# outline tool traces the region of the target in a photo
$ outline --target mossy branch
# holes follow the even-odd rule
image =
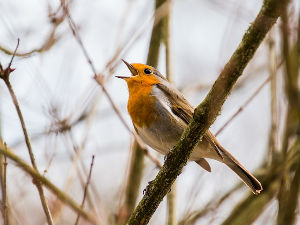
[[[199,141],[207,130],[215,120],[219,114],[222,106],[237,80],[241,75],[248,62],[249,62],[267,33],[276,21],[280,14],[282,6],[286,5],[288,1],[272,0],[265,0],[263,5],[259,13],[244,35],[242,41],[224,68],[207,96],[204,100],[195,110],[193,119],[188,126],[177,144],[168,155],[163,167],[159,172],[154,181],[150,183],[143,198],[131,216],[128,222],[130,225],[139,224],[147,224],[160,203],[170,189],[172,184],[185,166],[194,147]]]

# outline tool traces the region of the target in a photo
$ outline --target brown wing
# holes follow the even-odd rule
[[[156,85],[165,95],[168,99],[170,103],[171,111],[177,116],[181,119],[187,124],[191,121],[194,111],[194,109],[188,102],[181,94],[180,92],[175,89],[167,87],[167,86],[161,83],[156,84]]]
[[[183,97],[181,93],[174,88],[170,88],[168,87],[162,83],[155,84],[165,95],[168,99],[170,103],[171,111],[177,116],[181,119],[187,124],[190,122],[193,116],[194,110],[193,106],[191,106],[187,100]],[[220,145],[214,136],[210,131],[208,131],[204,134],[203,138],[213,146],[216,152],[220,157],[222,159],[223,159],[222,155],[219,148],[218,149],[218,145]]]
[[[232,169],[246,184],[250,187],[254,194],[259,194],[263,189],[259,181],[240,164],[229,152],[225,150],[217,140],[213,134],[209,130],[204,134],[203,139],[211,144],[216,152],[220,157],[224,163]],[[171,109],[174,114],[180,118],[187,124],[191,121],[194,111],[194,109],[187,101],[182,95],[181,93],[174,88],[170,88],[163,84],[161,83],[156,85],[165,95],[169,99]],[[205,159],[202,158],[196,161],[201,167],[208,171],[212,171],[208,163]]]

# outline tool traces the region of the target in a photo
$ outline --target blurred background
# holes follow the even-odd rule
[[[0,0],[0,61],[4,69],[8,65],[19,38],[20,42],[12,67],[16,69],[10,76],[10,81],[19,102],[24,118],[39,171],[79,204],[82,200],[93,154],[95,158],[84,209],[95,216],[99,224],[124,224],[136,204],[142,198],[143,190],[159,171],[156,164],[135,145],[133,137],[123,124],[106,95],[111,97],[121,115],[132,130],[132,125],[126,109],[128,94],[125,82],[113,76],[118,75],[130,75],[129,71],[122,62],[122,58],[131,63],[147,63],[158,68],[161,73],[168,76],[195,107],[203,100],[224,66],[242,39],[243,35],[260,10],[263,1],[216,0],[212,1],[198,0],[146,1],[138,0],[92,1]],[[299,126],[299,45],[300,34],[299,21],[300,2],[295,0],[290,2],[283,16],[275,25],[264,40],[225,103],[221,114],[211,128],[212,133],[217,134],[218,141],[263,183],[264,191],[258,196],[254,196],[238,177],[222,164],[211,160],[212,173],[208,173],[194,163],[188,163],[170,193],[160,205],[149,224],[299,224],[299,157],[300,153]],[[48,224],[38,194],[30,177],[12,161],[8,159],[6,184],[9,224]],[[19,119],[9,92],[4,82],[0,81],[0,137],[14,153],[31,165]],[[59,201],[56,196],[45,188],[46,197],[54,222],[58,224],[74,223],[77,215],[69,206]],[[94,72],[84,52],[86,51],[108,94],[93,80]],[[149,153],[163,164],[163,157],[149,148]],[[1,173],[2,202],[3,204],[3,171]],[[85,224],[90,223],[82,218],[78,223]],[[1,154],[1,172],[4,160]],[[220,131],[224,124],[229,121],[227,125]]]

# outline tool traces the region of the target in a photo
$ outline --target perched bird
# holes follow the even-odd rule
[[[193,106],[184,98],[182,94],[165,79],[158,70],[150,66],[138,63],[130,64],[123,60],[130,71],[132,76],[115,76],[126,81],[129,92],[129,96],[127,108],[135,129],[145,143],[157,151],[163,154],[167,154],[176,144],[180,138],[184,130],[192,118],[194,110]],[[263,189],[259,181],[238,162],[228,151],[224,149],[211,132],[207,130],[202,139],[194,149],[189,159],[194,161],[207,171],[211,171],[210,165],[204,158],[214,159],[225,164],[236,173],[251,190],[255,194],[259,194]]]

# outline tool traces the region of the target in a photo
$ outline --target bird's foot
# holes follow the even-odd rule
[[[166,161],[169,155],[172,151],[172,149],[168,151],[164,156],[164,161]]]
[[[148,189],[149,191],[149,187],[153,182],[154,181],[149,181],[147,186],[146,187],[143,191],[143,195],[147,195]]]

